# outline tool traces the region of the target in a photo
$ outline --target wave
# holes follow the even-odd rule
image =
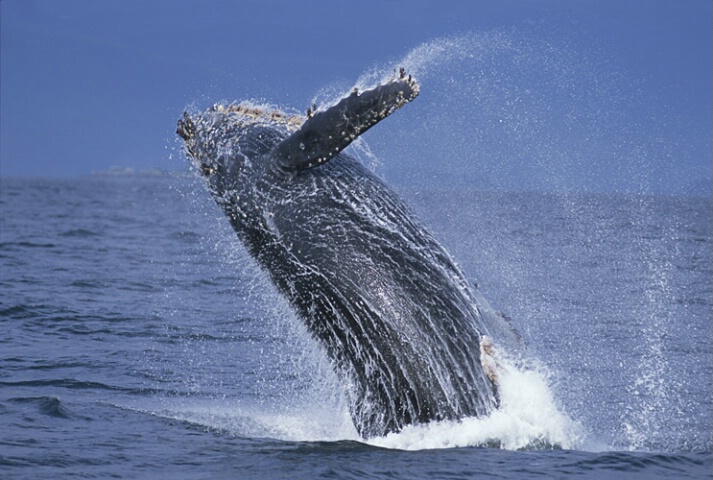
[[[70,413],[67,407],[62,402],[59,397],[53,396],[42,396],[38,397],[20,397],[8,399],[8,402],[16,404],[27,404],[35,406],[38,412],[44,415],[56,418],[70,418]]]
[[[132,388],[106,384],[99,382],[79,380],[68,378],[62,379],[47,379],[35,380],[13,381],[0,381],[0,387],[56,387],[65,388],[71,390],[104,390],[144,395],[157,393],[159,390],[148,388]]]
[[[19,241],[14,242],[0,242],[0,249],[9,249],[14,247],[27,248],[50,249],[59,247],[59,245],[54,243],[41,242]]]

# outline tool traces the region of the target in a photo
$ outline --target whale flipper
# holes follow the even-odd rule
[[[402,72],[401,77],[360,93],[356,89],[348,96],[329,109],[312,114],[308,111],[308,118],[297,131],[281,142],[273,150],[273,156],[283,171],[299,171],[323,164],[343,150],[362,133],[417,96],[419,92],[419,86],[410,76],[405,77]]]

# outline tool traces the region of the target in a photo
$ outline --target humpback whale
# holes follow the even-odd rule
[[[214,106],[201,113],[183,113],[176,132],[185,142],[185,150],[250,255],[258,263],[325,351],[345,390],[353,423],[363,439],[400,431],[406,425],[487,415],[499,406],[498,386],[481,359],[481,349],[491,351],[476,293],[457,264],[402,200],[380,179],[344,149],[361,134],[419,95],[419,83],[402,69],[392,78],[364,91],[353,90],[327,109],[309,108],[305,116],[255,106],[246,102]]]

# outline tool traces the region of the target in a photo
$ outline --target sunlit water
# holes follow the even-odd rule
[[[351,149],[391,182],[459,262],[491,306],[510,317],[528,344],[525,354],[515,359],[496,354],[503,407],[491,417],[410,427],[399,433],[362,442],[351,423],[342,390],[325,356],[241,248],[222,213],[194,176],[94,177],[61,180],[2,179],[0,185],[0,392],[0,465],[3,479],[71,476],[177,478],[468,478],[479,475],[613,478],[619,476],[697,478],[710,475],[712,464],[712,330],[711,198],[652,195],[647,191],[647,141],[630,142],[637,132],[613,131],[621,96],[618,86],[572,52],[498,32],[427,43],[398,61],[422,81],[422,96],[374,129],[368,140]],[[622,157],[618,181],[605,186],[596,162],[597,155]],[[589,187],[605,191],[635,187],[631,194],[569,193],[587,170]],[[391,73],[393,67],[378,67],[356,82],[363,88]],[[345,90],[330,86],[317,93],[315,104],[328,104]],[[512,185],[515,170],[526,169],[528,184]],[[560,193],[525,193],[528,188]]]

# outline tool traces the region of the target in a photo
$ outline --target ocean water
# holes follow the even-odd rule
[[[194,176],[96,176],[68,179],[0,179],[0,472],[2,478],[435,478],[711,478],[713,463],[711,198],[626,195],[489,192],[432,188],[404,190],[400,192],[449,249],[494,308],[508,315],[527,341],[526,362],[502,367],[503,409],[488,418],[410,428],[397,435],[362,442],[351,424],[339,386],[322,352],[248,258],[208,193]]]

